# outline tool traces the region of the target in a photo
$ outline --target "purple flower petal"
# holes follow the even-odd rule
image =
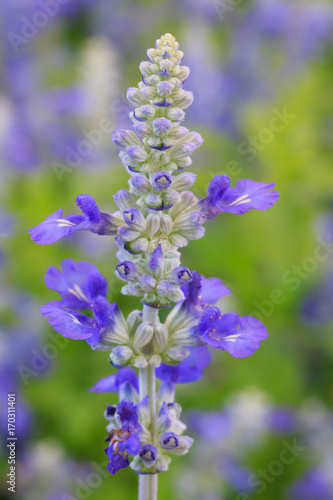
[[[137,375],[134,369],[130,368],[120,368],[117,373],[101,379],[91,388],[87,392],[95,392],[99,393],[110,392],[114,392],[118,393],[120,386],[125,383],[130,383],[138,392],[138,380]]]
[[[280,194],[276,191],[268,191],[274,187],[275,183],[268,184],[261,182],[257,182],[250,179],[244,179],[237,182],[235,188],[230,188],[226,191],[221,200],[217,203],[217,207],[223,211],[238,214],[243,214],[252,209],[265,210],[271,208],[278,199]]]
[[[246,357],[252,354],[255,350],[259,348],[260,341],[266,339],[268,335],[266,328],[257,318],[249,316],[240,317],[235,313],[229,313],[222,316],[218,308],[206,308],[199,323],[198,328],[202,340],[213,347],[219,348],[228,351],[233,357]]]
[[[39,244],[51,244],[58,240],[64,236],[68,236],[79,229],[84,229],[83,224],[89,221],[87,217],[79,215],[73,215],[65,217],[62,217],[63,211],[64,210],[60,209],[48,217],[41,223],[27,231],[32,235],[30,239]]]
[[[96,328],[95,323],[93,319],[71,309],[63,309],[58,301],[51,301],[40,308],[42,315],[49,318],[49,323],[53,326],[56,331],[65,337],[67,337],[78,340],[85,340],[90,339],[89,343],[98,341],[99,333],[99,328]]]
[[[89,262],[81,261],[75,263],[73,259],[69,258],[63,261],[61,265],[62,272],[58,270],[55,266],[51,266],[48,270],[45,276],[45,283],[48,288],[55,290],[59,293],[62,298],[61,305],[65,307],[76,309],[86,309],[90,308],[92,299],[99,295],[106,296],[107,292],[107,281],[98,271],[97,267]]]
[[[187,347],[191,354],[183,361],[175,366],[163,364],[158,368],[156,370],[156,376],[164,381],[169,381],[174,384],[179,383],[187,383],[199,380],[203,375],[203,370],[211,363],[211,357],[207,346],[201,347]]]
[[[215,304],[219,299],[232,293],[222,282],[219,278],[206,278],[203,276],[201,276],[201,286],[200,295],[202,303],[211,304]]]

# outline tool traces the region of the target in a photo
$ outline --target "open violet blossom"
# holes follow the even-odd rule
[[[81,340],[86,340],[88,344],[95,348],[108,334],[116,328],[117,318],[121,314],[116,303],[110,304],[106,298],[108,284],[106,280],[98,271],[95,265],[82,261],[74,263],[73,259],[65,259],[62,263],[62,273],[52,265],[45,275],[45,282],[48,287],[58,292],[61,297],[60,301],[53,300],[41,307],[42,315],[50,318],[49,322],[57,332],[66,337]],[[90,310],[93,314],[93,318],[73,309]]]
[[[209,184],[207,197],[200,201],[191,190],[197,176],[187,170],[192,162],[191,156],[203,141],[201,135],[182,126],[186,109],[193,103],[193,94],[183,88],[190,69],[182,64],[184,55],[172,34],[164,34],[147,53],[147,60],[140,63],[141,83],[127,90],[127,98],[133,109],[130,115],[134,130],[118,130],[113,133],[113,141],[120,151],[120,159],[130,176],[129,189],[121,189],[113,196],[118,209],[111,214],[100,211],[95,200],[87,193],[78,197],[77,203],[84,215],[64,216],[60,209],[29,231],[34,242],[41,244],[50,244],[79,230],[87,230],[99,235],[114,236],[118,248],[115,275],[123,281],[122,295],[137,297],[142,309],[133,310],[125,319],[116,303],[110,304],[107,298],[107,281],[93,264],[64,259],[59,270],[52,265],[45,276],[46,285],[60,294],[60,299],[49,302],[40,309],[60,335],[87,342],[92,348],[108,351],[110,364],[119,372],[108,373],[91,388],[90,392],[118,394],[118,404],[108,404],[104,415],[107,421],[107,470],[112,474],[128,466],[139,474],[139,500],[157,500],[157,473],[167,471],[173,455],[186,455],[194,440],[185,434],[186,426],[180,419],[181,407],[175,400],[177,384],[199,381],[211,361],[210,349],[215,348],[227,351],[237,359],[251,355],[268,336],[265,326],[256,318],[220,311],[216,303],[232,292],[219,278],[207,278],[181,264],[180,249],[205,235],[205,225],[220,212],[243,214],[252,209],[267,210],[278,200],[278,193],[270,190],[274,185],[245,179],[237,182],[233,189],[227,176],[216,175]],[[168,311],[164,323],[160,321],[160,309]],[[238,472],[230,462],[228,466],[234,475]],[[162,381],[157,391],[156,377]]]
[[[241,317],[237,314],[233,313],[229,313],[222,315],[220,309],[213,307],[207,307],[204,311],[198,326],[198,330],[201,340],[205,343],[211,346],[226,350],[235,357],[245,357],[251,355],[255,350],[259,348],[260,342],[269,336],[264,325],[257,318],[249,316]]]
[[[276,190],[270,191],[274,186],[274,183],[268,184],[261,182],[256,182],[249,179],[244,179],[237,182],[235,188],[230,188],[230,181],[228,175],[218,175],[210,181],[208,188],[208,196],[200,202],[201,210],[209,221],[221,212],[227,212],[237,214],[243,214],[252,209],[265,210],[273,206],[273,205],[279,198],[279,194]]]

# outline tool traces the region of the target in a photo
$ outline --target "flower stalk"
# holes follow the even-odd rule
[[[138,500],[157,500],[158,477],[158,474],[139,474],[139,491]]]
[[[157,500],[157,473],[167,471],[173,455],[186,455],[194,441],[184,433],[187,427],[180,419],[181,407],[175,400],[176,384],[197,381],[210,362],[208,346],[221,349],[239,358],[251,355],[268,335],[265,327],[257,318],[230,313],[224,314],[215,305],[217,301],[232,292],[217,278],[206,278],[182,265],[180,249],[191,241],[204,237],[204,225],[220,213],[244,214],[252,209],[267,210],[278,200],[278,193],[270,190],[274,185],[245,179],[238,181],[234,189],[226,175],[216,175],[209,184],[207,196],[199,200],[190,190],[196,179],[196,174],[185,171],[192,163],[191,155],[204,141],[197,132],[191,132],[181,124],[185,118],[185,111],[193,101],[192,93],[182,89],[190,71],[182,62],[184,54],[173,36],[165,33],[147,53],[147,60],[139,65],[142,77],[138,87],[128,89],[127,97],[134,109],[130,114],[134,130],[116,130],[112,139],[120,151],[120,157],[130,177],[128,190],[122,189],[113,196],[118,209],[111,214],[100,211],[96,202],[88,193],[78,196],[77,203],[83,215],[63,216],[61,208],[29,231],[34,241],[40,244],[50,244],[79,230],[87,230],[99,235],[116,236],[119,263],[114,272],[124,283],[122,293],[140,298],[144,309],[132,311],[125,319],[116,303],[110,304],[107,299],[107,281],[93,264],[65,259],[60,270],[51,265],[45,276],[46,285],[60,294],[61,300],[49,302],[41,308],[42,315],[47,317],[57,332],[69,338],[85,340],[92,348],[108,352],[110,363],[119,371],[98,381],[91,391],[119,393],[119,403],[106,408],[108,471],[112,474],[129,465],[139,476],[139,500]],[[164,324],[159,322],[159,311],[162,307],[169,311]],[[157,391],[157,378],[162,381]]]

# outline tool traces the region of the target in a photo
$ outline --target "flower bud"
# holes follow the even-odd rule
[[[176,77],[183,81],[189,77],[190,73],[190,68],[186,66],[178,66],[174,73]]]
[[[137,368],[146,368],[148,366],[148,362],[144,356],[140,355],[136,357],[134,361],[134,366]]]
[[[178,159],[177,162],[178,170],[183,169],[190,166],[192,164],[192,160],[189,156],[181,159]]]
[[[140,457],[143,461],[146,467],[150,467],[153,466],[154,462],[156,461],[157,455],[157,448],[154,446],[150,444],[143,444],[140,449],[139,454]]]
[[[132,195],[129,191],[125,189],[120,189],[113,197],[115,202],[120,209],[123,210],[129,209],[135,205],[135,201]]]
[[[142,275],[143,271],[134,264],[133,262],[129,261],[123,261],[116,266],[116,271],[119,277],[124,280],[127,281],[136,281],[138,276]]]
[[[178,122],[180,122],[184,120],[185,118],[185,113],[182,109],[175,107],[169,107],[167,111],[167,117],[172,120]]]
[[[177,204],[181,202],[181,197],[179,193],[173,189],[168,191],[163,195],[163,199],[166,204],[172,206],[173,204]]]
[[[153,337],[154,329],[152,324],[148,322],[143,322],[138,328],[135,334],[133,342],[133,345],[135,349],[140,349],[149,343]]]
[[[134,282],[136,283],[129,284],[127,290],[122,289],[122,293],[126,295],[132,295],[138,297],[142,296],[144,294],[139,284],[139,283]],[[126,288],[125,286],[124,288]]]
[[[153,367],[156,368],[160,367],[161,363],[161,356],[157,355],[159,354],[155,354],[151,356],[149,360],[149,364]]]
[[[125,242],[130,242],[137,239],[140,235],[141,234],[137,231],[126,226],[122,226],[124,227],[120,227],[118,231],[118,238]],[[129,248],[129,250],[131,254],[131,250]],[[124,248],[128,249],[127,247]]]
[[[155,463],[155,468],[161,472],[163,472],[168,471],[170,462],[171,462],[171,458],[169,456],[163,455],[157,459]]]
[[[184,230],[188,230],[194,228],[200,227],[206,220],[206,219],[202,213],[198,211],[192,211],[182,216],[178,216],[176,220],[174,221],[173,230],[175,231]]]
[[[144,194],[150,191],[151,187],[151,185],[149,181],[145,175],[135,175],[130,178],[129,183],[135,194]]]
[[[142,146],[135,145],[131,145],[127,147],[126,148],[126,152],[130,159],[134,160],[138,162],[142,162],[146,160],[147,158],[147,153],[143,148]]]
[[[195,149],[195,145],[193,143],[184,141],[178,141],[172,148],[170,152],[170,159],[174,159],[177,160],[189,156],[193,153]]]
[[[136,109],[135,112],[136,115],[141,117],[141,116],[145,118],[151,118],[155,115],[156,111],[155,107],[151,105],[145,105]]]
[[[172,229],[173,222],[170,216],[166,214],[163,214],[160,219],[160,225],[161,231],[162,231],[167,235],[169,235]]]
[[[169,239],[172,245],[178,248],[184,247],[187,246],[188,242],[188,241],[184,236],[174,233],[169,236]]]
[[[186,109],[192,104],[194,99],[193,94],[192,92],[188,91],[183,91],[182,95],[177,99],[174,99],[174,105],[182,109]]]
[[[148,248],[148,242],[147,238],[142,238],[139,238],[135,241],[131,242],[130,247],[131,251],[135,253],[146,252]]]
[[[166,172],[158,172],[153,175],[152,180],[152,184],[155,190],[159,192],[162,192],[168,190],[172,184],[173,180],[172,175]]]
[[[167,348],[168,344],[168,332],[167,327],[163,324],[157,324],[155,325],[154,326],[154,342],[158,348],[160,352],[165,350]]]
[[[166,363],[170,363],[179,362],[183,361],[186,357],[188,357],[190,353],[185,347],[181,346],[174,346],[169,348],[164,352],[162,360]]]
[[[175,287],[174,286],[171,282],[166,280],[163,280],[159,282],[156,288],[156,293],[160,296],[165,296],[167,297],[173,292]]]
[[[164,400],[158,412],[156,420],[156,428],[158,432],[163,432],[167,430],[172,425],[172,421],[169,410],[168,406]]]
[[[154,292],[157,283],[153,276],[152,276],[145,274],[139,278],[138,282],[142,290],[143,290],[146,292]]]
[[[145,201],[148,207],[151,208],[157,208],[161,206],[162,205],[162,201],[161,197],[157,194],[156,194],[153,193],[146,196]]]
[[[141,146],[141,143],[139,139],[134,132],[133,132],[129,130],[117,129],[119,130],[114,131],[112,135],[112,139],[115,145],[119,148],[123,150],[124,150],[129,146],[134,145]]]
[[[181,139],[189,133],[189,130],[185,127],[179,126],[175,126],[171,128],[169,133],[168,134],[168,139],[177,140]]]
[[[136,310],[134,310],[128,315],[127,322],[128,329],[130,333],[134,330],[136,330],[141,323],[142,321],[142,311]]]
[[[179,447],[179,436],[172,432],[165,432],[161,434],[160,439],[160,444],[163,449],[168,450],[173,450]]]
[[[146,219],[147,224],[146,231],[149,237],[151,238],[159,231],[160,227],[160,216],[155,213],[149,213]]]
[[[148,61],[154,61],[155,58],[160,56],[157,50],[153,48],[151,48],[147,50],[147,53]]]
[[[173,69],[174,65],[173,62],[167,59],[163,60],[161,60],[159,64],[160,69],[162,72],[165,71],[169,73]]]
[[[131,105],[135,107],[141,106],[147,104],[149,104],[149,101],[144,97],[139,89],[134,87],[130,87],[127,91],[127,98]]]
[[[203,138],[202,137],[199,133],[195,132],[191,132],[186,136],[186,140],[189,142],[193,143],[196,148],[200,147],[203,142]]]
[[[110,354],[109,358],[112,365],[118,368],[126,365],[129,364],[131,359],[133,355],[133,351],[127,346],[118,346],[114,348]]]
[[[153,100],[156,96],[156,90],[154,87],[146,86],[140,82],[139,85],[140,90],[141,90],[143,96],[149,100]]]
[[[146,221],[140,210],[133,208],[131,208],[124,211],[123,212],[123,216],[124,220],[129,227],[137,231],[144,231],[146,228]]]
[[[197,240],[203,237],[205,233],[205,229],[202,227],[193,227],[191,228],[186,230],[182,230],[181,232],[182,236],[188,240]]]
[[[158,245],[158,246],[150,256],[147,265],[147,271],[155,278],[160,278],[163,272],[164,266],[164,257],[161,245]]]
[[[167,296],[169,300],[175,303],[181,302],[181,301],[185,300],[185,298],[184,294],[180,288],[178,287],[174,287],[168,294]]]
[[[169,212],[170,218],[171,216],[174,220],[179,215],[182,215],[191,210],[198,204],[198,200],[195,196],[191,191],[186,191],[182,193],[181,194],[181,201],[178,205],[173,207]]]
[[[192,446],[194,442],[194,440],[189,436],[179,436],[179,445],[176,449],[172,450],[173,455],[181,456],[187,454],[189,450]]]
[[[155,293],[149,292],[150,293],[146,293],[142,302],[147,305],[152,306],[150,307],[155,307],[155,305],[157,302],[157,297]]]
[[[169,96],[172,92],[174,88],[174,85],[171,83],[167,81],[161,81],[157,86],[157,92],[159,96],[165,97]]]
[[[146,84],[153,86],[158,84],[161,80],[160,76],[155,74],[153,74],[145,79]]]
[[[162,117],[163,118],[158,118],[153,121],[152,124],[154,134],[158,136],[163,136],[167,135],[172,126],[172,122],[166,118]]]
[[[174,178],[173,188],[179,191],[184,191],[190,188],[195,182],[196,178],[196,174],[188,172],[185,172],[181,174]]]
[[[177,284],[182,285],[186,284],[192,281],[193,277],[190,271],[187,267],[183,266],[178,266],[180,267],[177,267],[172,271],[170,279],[171,279],[173,283]]]
[[[179,43],[178,46],[173,58],[177,63],[178,64],[182,63],[181,62],[184,58],[184,52],[180,50],[179,49]]]
[[[134,128],[139,135],[143,137],[146,137],[152,135],[153,131],[151,124],[147,123],[136,122],[135,124],[134,122]]]
[[[152,68],[153,65],[148,61],[142,61],[139,66],[141,74],[146,77],[150,76],[153,73]]]

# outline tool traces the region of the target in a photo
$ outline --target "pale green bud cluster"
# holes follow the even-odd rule
[[[120,157],[131,177],[129,181],[129,190],[120,190],[114,197],[120,211],[114,213],[112,221],[117,230],[119,251],[117,255],[122,264],[117,267],[117,275],[127,283],[122,290],[122,294],[143,297],[143,302],[154,307],[166,307],[172,302],[176,303],[184,299],[180,286],[185,283],[173,279],[172,270],[181,264],[178,249],[187,245],[189,240],[196,240],[203,236],[205,218],[198,209],[198,200],[189,189],[194,185],[196,175],[190,172],[179,172],[191,164],[190,155],[203,143],[200,134],[192,132],[180,125],[185,118],[185,110],[193,101],[192,93],[183,90],[183,84],[189,73],[189,69],[181,64],[183,55],[173,35],[166,34],[156,41],[155,48],[147,50],[148,60],[140,64],[142,79],[137,88],[130,88],[127,94],[128,100],[136,108],[130,114],[135,132],[128,130],[117,130],[113,135],[113,141],[120,150]],[[153,254],[159,246],[162,251],[161,264],[155,271],[152,265]],[[129,269],[128,262],[133,262],[134,266]]]
[[[174,331],[172,321],[167,320],[165,325],[158,322],[152,323],[143,319],[142,311],[135,310],[131,312],[126,321],[120,310],[116,315],[114,324],[112,330],[108,329],[105,333],[101,335],[99,343],[94,348],[98,350],[111,351],[110,356],[110,361],[114,366],[119,367],[133,365],[138,368],[144,368],[149,365],[157,367],[163,362],[166,363],[176,364],[182,361],[189,355],[189,351],[183,346],[185,340],[186,345],[197,345],[195,341],[191,335],[190,328]],[[174,313],[169,313],[171,319]],[[170,332],[169,330],[168,323],[170,323]]]

